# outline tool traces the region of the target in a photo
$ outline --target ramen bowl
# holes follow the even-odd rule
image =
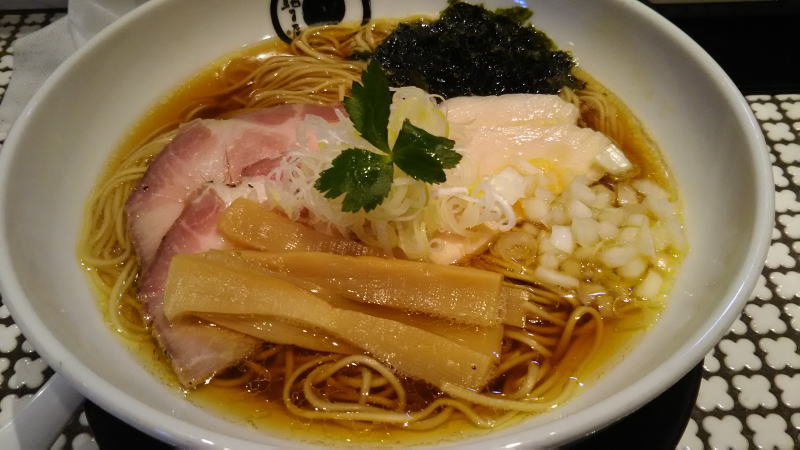
[[[180,391],[160,381],[109,331],[75,252],[85,201],[103,166],[119,142],[150,107],[203,67],[231,51],[302,25],[311,14],[299,7],[293,16],[276,1],[166,0],[148,3],[108,27],[60,67],[34,97],[13,128],[0,156],[0,279],[4,300],[25,334],[54,369],[68,378],[84,395],[113,414],[154,437],[185,447],[245,448],[268,445],[283,447],[306,444],[229,421],[186,400]],[[442,445],[483,448],[546,447],[572,441],[599,429],[648,402],[688,372],[723,335],[742,309],[762,267],[772,228],[773,200],[771,172],[761,133],[740,93],[713,60],[681,31],[635,0],[536,0],[527,3],[536,12],[533,22],[574,55],[579,65],[617,94],[643,123],[661,149],[674,175],[683,200],[690,248],[662,316],[621,359],[565,405],[512,426],[462,441],[444,441]],[[446,6],[446,1],[347,1],[332,19],[348,21],[436,13]],[[486,1],[486,7],[509,6],[512,2]]]

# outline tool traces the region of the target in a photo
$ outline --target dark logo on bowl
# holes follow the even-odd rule
[[[337,24],[343,22],[359,22],[363,24],[369,21],[371,17],[371,7],[370,0],[270,0],[270,17],[277,34],[282,40],[289,42],[304,28],[311,26],[330,24]]]

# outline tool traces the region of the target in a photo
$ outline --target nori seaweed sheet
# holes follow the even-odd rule
[[[569,53],[559,50],[548,36],[531,25],[522,25],[504,15],[491,12],[480,6],[457,2],[447,7],[436,22],[429,23],[401,24],[373,53],[372,57],[380,63],[393,86],[417,86],[431,93],[445,97],[498,95],[512,93],[528,93],[557,94],[563,86],[580,87],[582,83],[570,74],[575,62]]]

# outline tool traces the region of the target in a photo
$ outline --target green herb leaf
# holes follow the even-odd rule
[[[344,99],[344,105],[356,130],[369,142],[381,151],[390,153],[387,128],[389,119],[391,98],[387,79],[379,64],[373,60],[362,74],[362,84],[354,82],[352,86],[352,96]]]
[[[357,212],[362,208],[366,211],[370,211],[379,205],[389,193],[393,179],[393,166],[392,159],[388,156],[381,155],[364,149],[351,148],[343,151],[333,160],[331,168],[327,169],[321,173],[314,186],[319,191],[324,193],[324,197],[334,199],[345,193],[342,210],[346,212]]]
[[[453,149],[454,141],[443,137],[435,136],[422,129],[415,126],[406,118],[394,146],[393,151],[393,158],[396,165],[413,178],[429,183],[442,183],[447,179],[444,170],[455,167],[463,157]]]
[[[352,148],[342,151],[332,162],[331,167],[322,171],[313,188],[323,193],[326,198],[334,199],[344,194],[342,211],[355,213],[362,209],[368,212],[376,208],[389,194],[393,180],[394,164],[414,178],[429,183],[442,183],[447,179],[443,169],[456,167],[462,156],[453,150],[454,141],[443,137],[435,136],[405,120],[393,148],[388,145],[388,124],[391,96],[386,78],[379,64],[373,60],[362,74],[362,83],[353,83],[352,97],[345,98],[345,107],[356,130],[368,141],[386,155],[380,154],[366,149]]]

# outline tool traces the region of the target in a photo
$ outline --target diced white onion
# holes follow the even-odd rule
[[[544,283],[554,284],[560,286],[568,288],[577,288],[579,284],[579,280],[576,278],[558,271],[539,266],[534,272],[533,275]]]
[[[633,187],[638,191],[643,194],[647,197],[654,198],[665,199],[669,197],[668,193],[654,182],[650,180],[644,179],[639,179],[632,182]]]
[[[549,203],[545,202],[542,198],[536,197],[525,199],[521,202],[524,215],[529,220],[533,222],[548,223],[547,219],[549,212]]]
[[[647,208],[642,204],[637,202],[635,203],[630,203],[625,205],[621,208],[623,211],[626,217],[631,215],[638,214],[647,215]]]
[[[555,254],[551,253],[544,253],[539,258],[539,267],[552,269],[556,269],[560,264],[560,260]]]
[[[659,220],[650,227],[651,237],[653,241],[654,249],[656,252],[660,252],[670,245],[670,238],[668,233],[663,224]]]
[[[639,227],[624,227],[621,231],[617,239],[622,242],[627,243],[633,243],[637,241],[639,232]]]
[[[564,210],[563,206],[556,206],[551,208],[550,215],[549,217],[552,224],[561,225],[566,225],[570,222],[570,218]]]
[[[665,225],[670,236],[671,241],[674,248],[679,251],[684,252],[688,249],[688,245],[684,231],[681,225],[675,217],[671,217],[665,221]]]
[[[585,184],[585,180],[581,177],[577,177],[570,183],[569,190],[570,194],[574,199],[589,205],[591,203],[595,200],[595,193]]]
[[[566,226],[554,225],[551,229],[551,235],[550,240],[554,247],[566,253],[571,253],[574,249],[574,241],[570,227]]]
[[[539,254],[542,255],[549,253],[553,253],[554,254],[558,252],[558,251],[552,244],[549,233],[543,231],[542,236],[539,245]]]
[[[594,183],[600,180],[606,173],[604,169],[598,165],[596,166],[590,167],[587,171],[583,176],[586,180],[586,181],[590,183]]]
[[[597,243],[600,237],[599,234],[599,224],[594,220],[590,218],[586,218],[584,219],[574,219],[572,223],[572,233],[578,245],[585,248],[590,247]]]
[[[636,213],[638,214],[633,214],[628,217],[625,222],[628,225],[640,227],[647,222],[647,217],[643,214]]]
[[[609,208],[611,202],[613,197],[613,192],[606,187],[602,185],[597,185],[592,188],[595,193],[595,200],[588,205],[593,208],[601,210]]]
[[[619,233],[619,228],[614,224],[610,222],[606,221],[600,221],[598,228],[598,233],[601,238],[605,240],[613,239],[617,237]]]
[[[528,181],[526,185],[523,198],[529,198],[534,195],[540,181],[540,179],[545,175],[538,174],[534,174],[530,175],[526,174],[525,176]]]
[[[622,205],[634,203],[638,203],[638,197],[635,190],[629,186],[625,184],[617,185],[617,201]]]
[[[663,278],[655,270],[650,270],[642,281],[634,290],[634,294],[645,299],[653,299],[658,295],[661,290],[663,282]]]
[[[613,190],[602,184],[591,185],[585,175],[578,176],[561,192],[555,194],[549,190],[545,178],[540,185],[533,175],[527,175],[535,169],[515,167],[515,169],[506,169],[493,180],[492,187],[497,196],[510,200],[520,193],[516,185],[526,184],[526,190],[520,200],[520,206],[527,221],[522,225],[527,234],[533,236],[534,242],[526,244],[528,248],[538,249],[536,255],[520,255],[520,259],[531,260],[535,266],[533,276],[541,282],[571,288],[580,288],[583,274],[582,262],[595,261],[614,271],[616,275],[634,283],[634,294],[640,298],[655,299],[663,290],[664,280],[661,270],[666,270],[670,256],[664,253],[672,248],[679,250],[686,249],[686,238],[674,205],[669,202],[667,192],[653,182],[618,183]],[[492,248],[498,249],[507,243],[501,238]],[[541,231],[543,225],[550,231]],[[516,243],[508,241],[512,248]],[[513,249],[503,253],[512,254]]]
[[[674,209],[671,203],[665,198],[647,197],[645,200],[645,204],[648,209],[657,217],[661,219],[666,219],[674,215]]]
[[[616,226],[622,224],[625,219],[625,211],[620,208],[609,208],[602,211],[599,215],[599,220],[601,221],[610,223]]]
[[[616,270],[622,276],[631,279],[635,279],[641,276],[647,268],[647,264],[642,257],[638,257]]]
[[[543,182],[547,183],[545,185],[551,186],[555,192],[560,193],[563,191],[564,186],[561,184],[562,182],[560,174],[556,172],[547,172],[543,177]]]
[[[507,167],[491,179],[489,183],[494,189],[498,195],[504,198],[508,204],[512,205],[525,195],[527,188],[531,182],[531,179],[522,175],[512,167]]]
[[[569,214],[573,219],[588,218],[592,218],[592,213],[591,209],[582,202],[578,200],[572,200],[568,206]]]
[[[528,161],[524,159],[520,159],[515,162],[515,166],[519,171],[521,173],[528,176],[533,175],[543,175],[545,171],[535,166]]]
[[[552,203],[556,196],[549,190],[542,187],[538,187],[535,192],[535,197],[541,199],[548,204]]]
[[[541,230],[535,225],[529,222],[523,222],[520,226],[521,230],[529,233],[535,236],[537,236]]]
[[[648,221],[646,221],[639,230],[638,237],[638,245],[639,249],[642,254],[651,258],[655,257],[655,247],[651,233],[651,230]]]
[[[633,247],[625,246],[615,246],[617,247],[612,247],[604,251],[601,255],[601,261],[607,266],[613,268],[621,267],[630,262],[637,256],[637,251]]]
[[[612,144],[611,144],[602,151],[596,156],[596,162],[610,173],[614,175],[620,175],[630,171],[633,167],[633,165],[619,148]]]

